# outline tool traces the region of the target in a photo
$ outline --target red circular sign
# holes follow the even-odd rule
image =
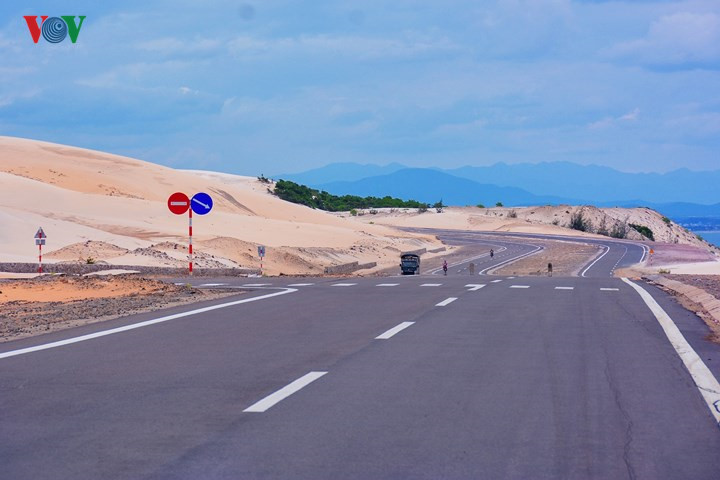
[[[168,200],[168,207],[172,213],[179,215],[183,214],[187,212],[190,206],[190,201],[187,195],[180,192],[176,192],[171,195]]]

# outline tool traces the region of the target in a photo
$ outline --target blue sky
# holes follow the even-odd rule
[[[559,160],[610,166],[625,171],[707,170],[720,168],[720,1],[584,1],[552,0],[460,1],[261,1],[32,1],[2,3],[0,14],[0,134],[33,138],[118,153],[179,168],[202,168],[250,175],[300,171],[334,162],[389,163],[450,168],[459,166]],[[76,44],[33,43],[22,15],[73,15],[87,15]]]

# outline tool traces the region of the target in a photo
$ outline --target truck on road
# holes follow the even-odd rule
[[[411,253],[402,253],[401,256],[401,261],[400,265],[401,271],[403,275],[411,275],[420,274],[420,259],[419,255]]]

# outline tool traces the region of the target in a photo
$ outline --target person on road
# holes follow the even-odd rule
[[[448,265],[446,260],[444,260],[443,263],[443,267],[444,275],[447,275]]]
[[[548,263],[548,276],[551,277],[552,277],[553,269],[552,263]]]
[[[492,249],[490,249],[490,258],[493,258],[494,256],[494,250]]]

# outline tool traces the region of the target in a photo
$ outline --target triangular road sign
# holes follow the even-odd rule
[[[34,238],[39,239],[41,239],[46,238],[46,235],[43,230],[41,226],[37,231],[34,237]]]

